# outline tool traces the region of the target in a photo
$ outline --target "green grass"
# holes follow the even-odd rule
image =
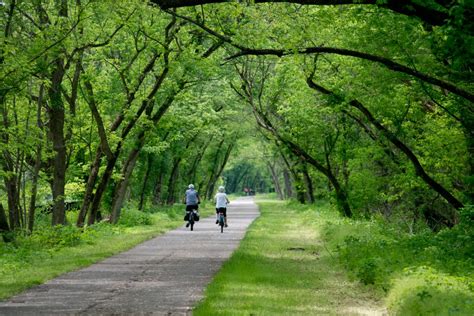
[[[343,269],[325,248],[319,233],[327,218],[332,216],[325,205],[310,208],[298,205],[274,201],[259,201],[261,215],[251,226],[239,248],[226,263],[206,290],[204,299],[193,312],[194,315],[312,315],[318,314],[341,315],[357,315],[380,310],[380,306],[373,292],[357,283],[349,281]]]
[[[386,298],[388,310],[391,315],[474,315],[474,221],[474,208],[468,208],[460,213],[460,223],[451,229],[445,229],[437,233],[426,230],[414,235],[403,231],[398,227],[381,220],[352,220],[337,218],[327,222],[323,230],[323,236],[333,249],[337,249],[337,257],[347,270],[352,279],[357,280],[383,293]]]
[[[27,236],[17,235],[14,243],[4,243],[0,240],[0,299],[5,299],[34,285],[41,284],[61,274],[81,268],[123,251],[127,250],[140,243],[172,229],[176,228],[183,224],[184,207],[180,205],[158,209],[151,213],[142,213],[132,209],[124,211],[122,224],[114,226],[106,223],[102,223],[86,228],[83,232],[71,226],[52,228],[42,223],[33,236]],[[214,212],[211,207],[201,207],[201,216],[209,216]],[[143,221],[149,225],[132,225]]]

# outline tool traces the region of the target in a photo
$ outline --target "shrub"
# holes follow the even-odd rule
[[[397,315],[474,315],[474,295],[472,285],[467,278],[449,276],[427,267],[418,267],[420,268],[406,270],[403,276],[395,280],[393,288],[390,292],[387,301],[390,314]]]
[[[152,218],[149,213],[147,213],[140,211],[135,208],[129,208],[123,210],[118,223],[123,226],[130,227],[142,225],[149,225],[153,224]]]
[[[17,242],[25,247],[38,248],[57,248],[71,246],[75,246],[81,243],[81,235],[82,233],[80,229],[74,226],[63,225],[58,225],[53,227],[41,227],[35,230],[31,236],[23,235],[17,237]]]
[[[474,212],[472,207],[468,207],[460,212],[460,223],[451,229],[445,229],[437,233],[425,230],[417,234],[409,234],[380,221],[360,221],[337,219],[329,221],[324,230],[323,236],[338,252],[338,258],[347,269],[352,277],[366,284],[370,284],[389,293],[389,306],[395,315],[474,315],[473,306],[473,284],[472,271],[474,271]]]

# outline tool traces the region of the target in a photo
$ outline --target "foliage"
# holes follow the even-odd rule
[[[119,224],[124,226],[127,227],[131,227],[141,225],[151,225],[152,223],[152,219],[150,215],[135,208],[127,208],[125,209],[124,209],[119,221]]]
[[[389,308],[397,315],[423,315],[432,313],[465,315],[473,311],[472,301],[474,293],[472,288],[474,265],[474,226],[472,220],[472,207],[468,207],[461,214],[461,222],[455,228],[443,230],[437,233],[427,230],[414,234],[407,234],[395,226],[379,221],[361,221],[333,220],[328,223],[324,230],[324,237],[337,251],[339,260],[348,270],[352,276],[367,285],[371,285],[388,293]]]
[[[423,267],[418,267],[417,269],[405,271],[401,277],[394,280],[394,285],[387,299],[388,307],[392,315],[471,315],[474,311],[474,292],[472,286],[472,279],[465,277],[455,277],[441,273],[431,268]]]
[[[239,192],[244,186],[275,194],[280,199],[296,199],[303,203],[314,203],[316,199],[329,199],[333,205],[345,205],[357,221],[333,220],[326,232],[339,247],[339,254],[357,279],[388,291],[394,278],[403,278],[404,268],[427,266],[431,274],[461,277],[472,268],[472,229],[465,220],[474,198],[474,118],[471,99],[459,96],[459,91],[472,96],[473,43],[472,24],[473,0],[453,1],[412,1],[444,17],[441,25],[387,8],[388,1],[377,1],[377,5],[296,5],[278,1],[271,3],[237,1],[166,11],[140,0],[86,2],[66,0],[59,5],[54,1],[3,1],[0,5],[0,178],[0,201],[6,211],[0,215],[2,230],[14,229],[15,243],[1,246],[28,257],[35,247],[53,252],[73,246],[82,247],[109,234],[144,224],[151,228],[155,223],[180,220],[182,194],[189,183],[194,183],[204,200],[212,197],[218,185],[225,184],[230,192]],[[108,215],[121,225],[110,227],[106,224],[83,226],[86,213],[90,224]],[[333,51],[308,54],[308,47]],[[167,211],[161,211],[163,205],[171,206]]]
[[[430,83],[402,73],[379,62],[337,54],[296,54],[288,56],[234,56],[246,52],[243,47],[259,49],[283,49],[286,54],[309,47],[324,47],[351,50],[384,58],[430,76],[447,80],[460,89],[471,89],[472,21],[468,20],[473,1],[463,1],[449,6],[449,19],[441,26],[428,27],[412,17],[375,6],[297,6],[281,3],[231,3],[181,8],[177,17],[140,1],[128,0],[118,4],[108,1],[86,3],[63,1],[69,12],[65,16],[53,2],[9,2],[1,7],[2,25],[9,26],[2,34],[1,67],[2,84],[0,102],[3,154],[1,173],[10,187],[0,188],[2,192],[17,196],[0,199],[22,219],[10,225],[26,227],[29,210],[27,201],[32,197],[39,206],[51,195],[55,204],[63,193],[51,192],[50,181],[57,182],[52,163],[58,155],[52,140],[49,122],[56,122],[59,117],[51,118],[50,103],[57,102],[64,115],[64,147],[68,150],[64,162],[64,198],[85,205],[91,202],[91,194],[102,183],[94,208],[118,215],[124,200],[139,202],[137,208],[142,209],[144,204],[171,204],[179,200],[182,189],[190,182],[196,183],[204,198],[211,196],[217,184],[228,181],[233,191],[245,184],[236,182],[244,169],[248,173],[239,181],[263,191],[275,191],[280,198],[292,198],[312,203],[314,196],[338,198],[326,176],[279,143],[271,135],[258,130],[249,101],[242,98],[240,68],[252,85],[251,99],[270,120],[278,132],[327,167],[339,182],[355,217],[369,217],[375,214],[419,222],[424,217],[440,222],[439,217],[452,220],[455,216],[453,208],[422,180],[408,158],[384,137],[349,101],[356,99],[382,124],[410,149],[430,176],[462,203],[471,203],[472,169],[470,104]],[[106,144],[116,156],[94,163],[98,148]],[[328,97],[307,86],[309,77],[338,96]],[[56,84],[61,87],[62,95],[53,101],[51,88]],[[93,168],[99,170],[96,180],[88,184]],[[32,179],[38,179],[37,192],[33,197]],[[40,159],[39,172],[33,172],[35,159]],[[428,7],[445,10],[431,0]],[[437,231],[444,225],[432,223],[432,228]]]

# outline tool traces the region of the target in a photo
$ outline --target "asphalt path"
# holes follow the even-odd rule
[[[130,250],[111,257],[83,269],[65,274],[0,303],[0,315],[167,315],[190,315],[193,307],[203,296],[204,289],[222,265],[238,246],[248,227],[259,214],[258,209],[252,198],[242,198],[231,202],[228,207],[228,227],[222,234],[213,217],[205,218],[195,224],[194,232],[183,226],[141,244]]]

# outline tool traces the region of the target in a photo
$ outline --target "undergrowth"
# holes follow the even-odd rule
[[[324,237],[337,253],[339,260],[347,269],[352,277],[367,285],[380,290],[387,295],[387,303],[390,313],[396,315],[474,315],[474,208],[467,208],[461,212],[460,223],[451,229],[446,229],[436,233],[425,231],[415,234],[405,233],[385,222],[375,220],[369,221],[358,221],[343,219],[333,219],[328,221],[324,230]]]

